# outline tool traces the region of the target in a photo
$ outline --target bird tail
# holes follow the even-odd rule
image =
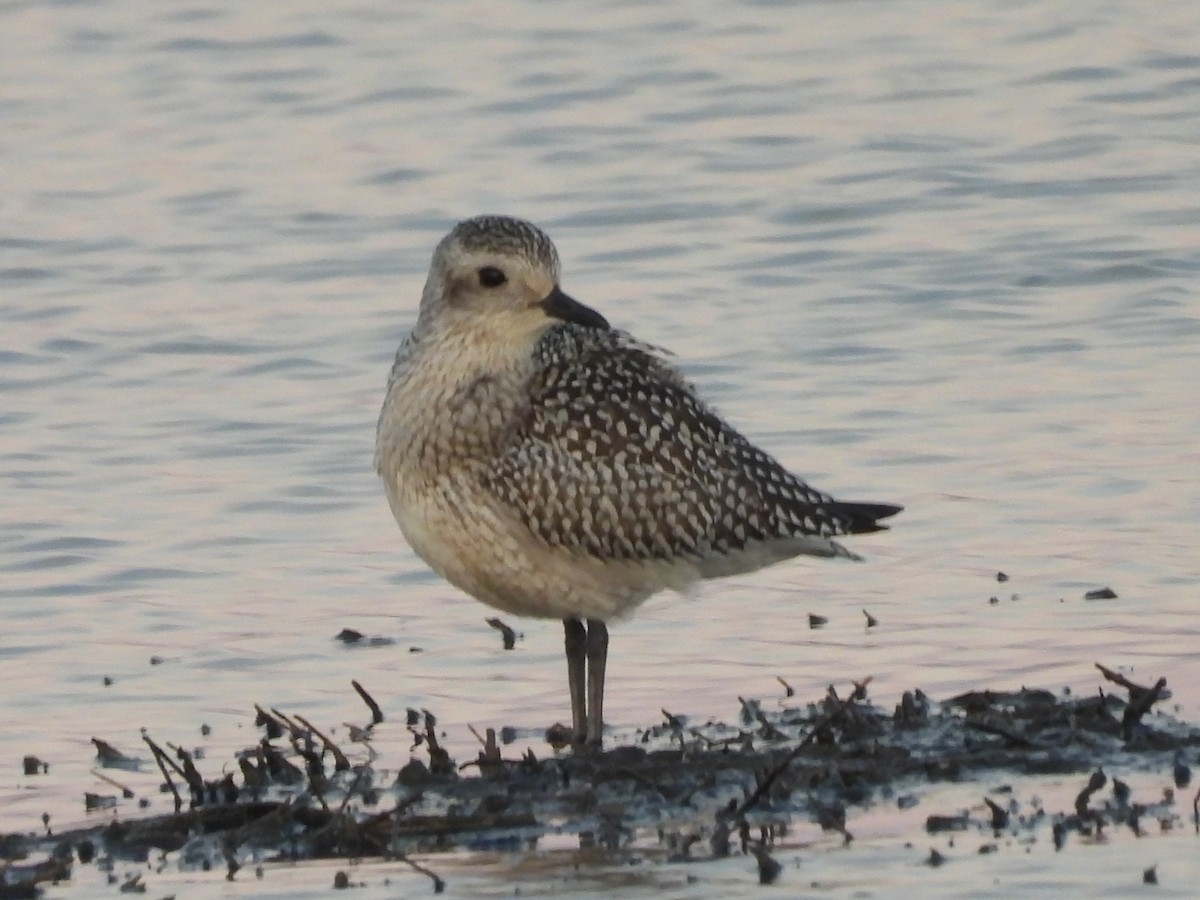
[[[861,534],[887,530],[888,526],[879,522],[902,511],[903,506],[888,504],[848,502],[835,502],[832,512],[844,525],[848,534]]]

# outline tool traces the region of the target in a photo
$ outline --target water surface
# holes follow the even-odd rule
[[[567,291],[646,340],[668,346],[721,412],[798,472],[841,497],[904,503],[893,532],[857,540],[865,565],[801,561],[653,601],[614,632],[607,713],[618,730],[657,720],[660,711],[732,717],[738,695],[772,695],[782,675],[805,697],[868,674],[882,704],[918,685],[937,697],[976,687],[1097,687],[1096,660],[1150,682],[1166,675],[1182,715],[1200,716],[1198,615],[1200,302],[1200,8],[1192,4],[965,2],[949,8],[918,3],[508,3],[501,9],[302,2],[264,4],[99,2],[0,6],[0,162],[6,175],[0,222],[0,694],[1,828],[81,820],[94,734],[136,751],[142,726],[164,741],[200,743],[219,761],[253,740],[252,704],[275,706],[332,726],[366,717],[348,682],[359,678],[397,721],[408,706],[435,710],[457,755],[473,752],[467,723],[537,730],[568,715],[559,625],[524,621],[516,651],[504,652],[483,608],[432,576],[402,543],[371,468],[374,424],[392,351],[412,322],[431,247],[457,219],[487,210],[531,217],[558,240]],[[350,651],[331,640],[343,626],[395,640],[392,646]],[[50,776],[22,779],[16,762],[31,752],[51,763]],[[865,891],[890,892],[912,873],[899,864]],[[403,764],[408,752],[400,730],[381,751]],[[1085,591],[1108,585],[1119,599],[1086,603]],[[808,630],[807,612],[830,617],[823,631]]]

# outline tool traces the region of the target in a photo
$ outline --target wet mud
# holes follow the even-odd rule
[[[645,853],[649,834],[653,861],[696,862],[739,854],[755,859],[760,882],[771,883],[781,871],[770,850],[797,820],[813,821],[850,844],[856,816],[879,804],[916,805],[923,786],[1028,775],[1080,773],[1079,792],[1071,809],[1023,809],[1003,787],[981,789],[983,815],[956,810],[929,814],[926,832],[1042,833],[1060,849],[1076,834],[1093,836],[1109,828],[1193,828],[1200,835],[1200,798],[1191,771],[1200,754],[1200,728],[1154,708],[1169,696],[1164,680],[1143,686],[1099,665],[1102,683],[1085,697],[1039,690],[973,692],[938,702],[912,690],[891,710],[872,704],[867,683],[858,683],[809,703],[798,702],[784,681],[781,697],[741,700],[734,720],[693,722],[665,711],[663,721],[620,738],[602,752],[555,746],[562,734],[549,730],[544,754],[509,752],[510,729],[480,733],[477,758],[457,762],[445,751],[433,713],[409,709],[406,724],[413,759],[397,772],[375,768],[372,741],[384,715],[366,690],[354,683],[370,720],[343,733],[344,747],[301,715],[257,709],[261,738],[230,761],[201,759],[190,751],[141,735],[175,809],[166,815],[119,814],[89,827],[54,834],[47,820],[0,839],[0,898],[37,896],[43,885],[70,880],[75,867],[171,859],[183,867],[219,871],[234,880],[244,866],[277,860],[387,858],[407,861],[438,893],[446,884],[435,871],[411,858],[443,850],[534,851],[547,835],[578,835],[580,845],[617,853]],[[107,810],[134,798],[119,775],[144,763],[97,736],[96,775],[114,790],[81,798],[88,809]],[[1136,797],[1115,772],[1161,772],[1170,787],[1159,797]],[[941,865],[940,852],[932,850],[927,864]],[[30,759],[25,771],[37,773],[40,760]],[[140,883],[120,887],[139,893]]]

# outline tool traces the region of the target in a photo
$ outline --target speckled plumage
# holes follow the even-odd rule
[[[768,556],[778,559],[802,553],[827,556],[852,555],[828,538],[849,532],[854,522],[831,497],[812,489],[735,431],[697,397],[693,387],[654,349],[618,331],[592,329],[570,324],[552,327],[535,346],[536,371],[528,383],[530,414],[518,427],[518,439],[482,472],[485,488],[519,513],[523,524],[548,545],[604,561],[662,560],[693,566],[700,578],[761,568]]]
[[[810,487],[746,439],[708,407],[663,352],[609,326],[602,316],[561,294],[557,251],[542,231],[521,220],[490,216],[463,221],[437,246],[415,328],[398,352],[378,426],[376,462],[395,516],[411,545],[436,571],[483,602],[516,614],[564,618],[570,620],[605,621],[628,612],[661,588],[683,588],[697,579],[746,572],[800,554],[855,557],[832,538],[883,528],[875,521],[899,511],[894,505],[842,503]]]

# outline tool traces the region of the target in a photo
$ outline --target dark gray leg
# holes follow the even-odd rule
[[[565,649],[567,660],[569,689],[571,701],[573,734],[575,742],[581,742],[587,737],[588,725],[585,691],[585,666],[587,655],[587,635],[583,622],[574,618],[563,619],[565,635]]]
[[[588,618],[586,647],[588,680],[587,689],[588,714],[587,719],[587,742],[598,748],[602,744],[603,722],[603,704],[606,664],[609,637],[606,625],[603,621]]]

